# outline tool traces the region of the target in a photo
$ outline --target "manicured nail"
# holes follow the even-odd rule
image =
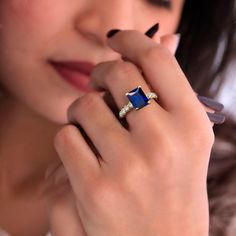
[[[106,36],[109,38],[110,38],[120,31],[122,30],[117,29],[113,29],[109,31],[108,32]]]
[[[217,124],[221,124],[225,122],[225,115],[217,113],[213,113],[207,112],[207,114],[209,118],[213,123]]]
[[[203,96],[197,95],[199,96],[197,96],[200,102],[201,102],[208,107],[211,108],[216,111],[222,111],[224,109],[224,105],[210,98]]]
[[[159,29],[159,23],[157,23],[149,29],[145,34],[146,35],[151,38],[156,34]]]

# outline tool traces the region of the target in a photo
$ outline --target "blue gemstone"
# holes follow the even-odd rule
[[[138,87],[126,94],[129,100],[132,104],[135,109],[139,109],[147,105],[149,100],[143,91],[140,86]]]

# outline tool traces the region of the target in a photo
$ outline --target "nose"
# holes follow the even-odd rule
[[[123,29],[135,29],[135,0],[92,0],[89,7],[78,15],[76,21],[76,28],[78,32],[88,39],[93,41],[99,44],[104,46],[106,43],[106,34],[109,30],[114,28]]]

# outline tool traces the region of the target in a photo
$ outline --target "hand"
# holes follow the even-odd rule
[[[46,183],[43,194],[46,199],[48,207],[50,223],[50,229],[53,236],[62,236],[66,235],[70,236],[74,235],[79,236],[86,236],[81,220],[76,210],[75,199],[67,174],[63,165],[60,161],[56,161],[51,164],[47,171],[46,176]],[[165,35],[160,38],[158,36],[152,37],[156,42],[161,44],[170,50],[170,52],[174,55],[178,45],[179,41],[178,35]],[[106,102],[110,102],[110,108],[114,111],[118,109],[109,100]],[[89,144],[91,148],[95,153],[94,147],[90,140],[84,137]],[[112,99],[109,95],[106,99]],[[85,135],[83,130],[80,131]],[[106,98],[106,96],[103,97]]]
[[[110,91],[119,108],[127,103],[121,95],[140,84],[145,91],[153,90],[160,96],[158,104],[152,101],[150,105],[138,111],[133,111],[126,117],[131,129],[125,130],[106,105],[101,97],[94,93],[88,94],[74,102],[69,109],[69,118],[78,122],[89,136],[101,155],[101,162],[99,162],[76,127],[72,125],[65,125],[55,137],[55,147],[65,167],[74,191],[76,204],[84,229],[88,235],[157,235],[202,235],[206,234],[208,227],[208,212],[206,188],[206,176],[209,157],[214,138],[211,124],[202,105],[200,104],[173,56],[165,49],[139,33],[134,31],[122,31],[108,41],[110,47],[130,59],[134,63],[117,61],[101,63],[94,70],[93,76],[94,87]],[[145,77],[141,76],[135,64],[143,70]],[[152,85],[151,90],[147,84]]]
[[[76,204],[75,197],[66,173],[64,167],[59,160],[52,163],[47,170],[45,178],[46,178],[43,194],[47,204],[49,216],[50,229],[50,233],[54,236],[87,236],[85,232],[76,208]]]

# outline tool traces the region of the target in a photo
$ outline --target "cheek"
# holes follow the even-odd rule
[[[47,18],[51,14],[53,15],[55,11],[58,7],[58,5],[62,5],[64,0],[14,0],[10,0],[9,7],[10,11],[12,15],[23,20],[28,19],[29,19],[34,22],[44,22],[45,18]]]
[[[163,22],[162,25],[161,34],[163,35],[175,33],[177,29],[179,22],[179,17],[176,15],[170,15],[169,17],[165,17],[162,22]]]
[[[61,23],[59,24],[57,19],[61,19],[57,15],[59,9],[54,7],[56,6],[55,1],[59,2],[60,0],[0,0],[0,21],[3,25],[3,28],[0,32],[0,53],[2,60],[0,60],[0,81],[10,78],[14,81],[18,76],[19,73],[27,75],[31,68],[35,68],[36,64],[38,67],[38,62],[45,58],[46,45],[53,37],[53,31],[59,31]]]
[[[169,16],[165,16],[164,27],[162,27],[168,31],[164,33],[168,34],[169,32],[174,33],[175,33],[179,24],[181,17],[185,1],[181,0],[173,0],[173,11],[169,12]]]
[[[35,31],[39,32],[49,28],[53,29],[55,24],[59,21],[60,17],[63,18],[65,14],[62,10],[64,9],[66,12],[65,5],[65,0],[0,0],[0,7],[4,10],[0,11],[0,16],[2,24],[4,24],[14,29],[16,27],[21,30],[27,30],[27,33],[30,34]]]
[[[161,36],[163,35],[175,33],[178,27],[182,13],[184,4],[184,1],[182,0],[172,0],[172,10],[168,10],[164,8],[158,7],[155,8],[153,7],[149,9],[153,18],[155,19],[155,16],[157,19],[160,23],[159,35]]]
[[[4,2],[8,2],[3,5],[5,15],[5,19],[2,19],[8,21],[11,19],[12,22],[20,24],[21,23],[25,25],[28,25],[29,23],[33,24],[37,22],[41,19],[43,19],[42,14],[42,10],[46,0],[4,0]]]
[[[159,33],[160,36],[170,34],[172,34],[176,32],[179,22],[179,18],[178,14],[174,13],[171,13],[163,12],[163,15],[161,12],[159,15],[160,28]]]
[[[8,52],[20,54],[23,52],[26,58],[28,53],[29,55],[41,53],[50,40],[53,40],[55,35],[56,35],[61,31],[65,21],[68,21],[69,17],[68,10],[68,0],[0,0],[0,21],[3,26],[2,35],[0,31],[0,53],[8,47]],[[20,42],[20,44],[16,44],[16,42]]]

